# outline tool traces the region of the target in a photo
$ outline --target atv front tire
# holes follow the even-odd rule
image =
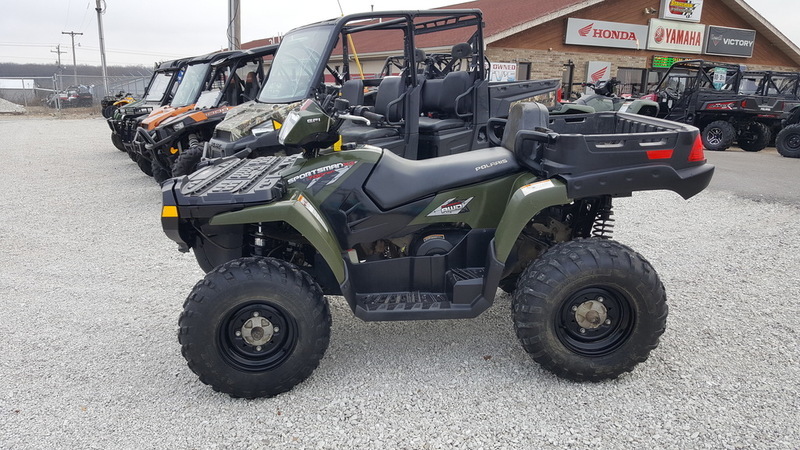
[[[121,138],[116,132],[112,132],[111,136],[111,140],[114,146],[119,150],[123,152],[127,152],[122,142]]]
[[[172,177],[171,171],[162,167],[155,159],[150,161],[151,165],[151,169],[152,175],[156,182],[160,184],[168,179]]]
[[[179,342],[188,365],[201,381],[217,391],[244,398],[271,397],[290,390],[310,376],[321,360],[329,344],[331,320],[328,304],[320,288],[309,275],[290,263],[270,258],[241,258],[221,265],[196,284],[186,301],[179,322],[180,327]]]
[[[792,158],[800,158],[800,124],[793,124],[782,129],[778,134],[776,140],[776,147],[778,151],[782,156]]]
[[[152,167],[152,162],[148,159],[138,154],[135,154],[135,161],[137,165],[144,174],[151,177],[153,176]]]
[[[709,123],[703,130],[701,136],[702,142],[706,149],[714,151],[723,151],[730,147],[737,135],[736,130],[732,124],[726,121],[720,120]]]
[[[759,122],[751,122],[745,131],[745,132],[752,137],[748,138],[738,137],[738,143],[739,147],[748,152],[757,152],[767,147],[771,139],[771,130],[766,124]]]
[[[598,381],[615,378],[646,360],[650,352],[657,347],[660,335],[664,332],[668,310],[664,288],[652,266],[640,255],[628,247],[608,239],[589,238],[557,244],[530,265],[519,279],[512,303],[513,319],[516,333],[525,350],[543,367],[560,377],[577,381]]]
[[[177,157],[172,169],[172,176],[179,176],[188,175],[192,173],[196,170],[197,166],[201,159],[203,152],[203,148],[199,146],[192,146],[180,152]]]

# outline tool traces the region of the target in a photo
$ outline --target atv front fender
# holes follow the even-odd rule
[[[325,260],[339,283],[345,282],[345,267],[342,257],[342,251],[328,224],[324,220],[317,208],[300,194],[295,194],[291,199],[264,205],[254,206],[237,211],[220,214],[212,218],[209,223],[213,226],[222,225],[233,225],[266,222],[284,221],[301,233],[322,256]]]
[[[567,194],[567,187],[565,183],[556,179],[547,179],[522,186],[515,191],[508,203],[495,233],[495,257],[500,262],[505,263],[518,237],[527,223],[539,212],[548,207],[556,205],[568,204],[572,201]]]

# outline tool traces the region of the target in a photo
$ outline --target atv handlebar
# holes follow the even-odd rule
[[[345,114],[338,114],[338,118],[341,119],[351,120],[357,122],[361,122],[368,126],[371,125],[371,121],[365,117],[359,115]]]

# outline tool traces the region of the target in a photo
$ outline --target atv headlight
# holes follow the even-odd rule
[[[278,140],[281,145],[285,145],[284,144],[285,139],[299,121],[300,117],[299,113],[296,111],[292,111],[287,117],[280,129]]]
[[[173,127],[173,128],[175,131],[179,131],[183,129],[185,126],[183,122],[177,122]]]
[[[258,125],[251,130],[253,136],[257,137],[265,133],[271,132],[275,130],[272,120],[268,120]]]

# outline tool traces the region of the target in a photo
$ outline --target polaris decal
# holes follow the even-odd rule
[[[508,159],[501,159],[503,160],[499,160],[484,164],[475,168],[475,171],[478,171],[490,168],[499,165],[508,163]]]
[[[451,215],[455,215],[469,212],[467,205],[474,197],[463,200],[459,200],[456,198],[452,198],[446,201],[426,216],[428,217],[442,216]]]
[[[339,179],[356,164],[356,161],[346,161],[325,166],[303,173],[289,179],[287,183],[292,184],[298,182],[305,184],[309,188],[316,188],[315,192],[335,182]]]

